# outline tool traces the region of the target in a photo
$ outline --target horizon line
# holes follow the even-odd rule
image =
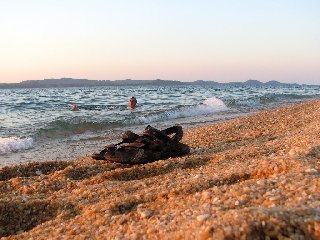
[[[267,83],[275,81],[276,82],[283,84],[288,84],[307,85],[314,85],[318,86],[315,84],[302,83],[290,82],[282,82],[278,80],[273,79],[271,80],[263,81],[256,79],[248,78],[250,79],[244,80],[237,80],[225,82],[220,82],[217,80],[207,80],[199,79],[188,81],[173,79],[159,79],[161,78],[153,79],[133,79],[129,78],[123,79],[112,79],[114,80],[108,79],[96,79],[80,78],[66,77],[63,77],[59,78],[54,78],[34,79],[29,79],[23,80],[19,82],[6,82],[0,83],[1,84],[19,84],[28,81],[35,81],[56,80],[63,80],[65,79],[95,81],[174,81],[186,83],[190,83],[199,81],[208,82],[213,82],[221,84],[234,83],[244,83],[248,81],[257,81],[261,83]]]

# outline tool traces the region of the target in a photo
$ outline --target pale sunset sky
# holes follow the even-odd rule
[[[0,0],[0,82],[18,82],[30,79],[59,78],[66,77],[102,80],[129,79],[170,79],[183,81],[212,80],[220,82],[241,81],[255,79],[265,82],[271,80],[292,83],[320,84],[320,0],[108,0]]]

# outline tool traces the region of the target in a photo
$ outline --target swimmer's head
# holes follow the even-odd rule
[[[129,100],[129,107],[130,109],[134,109],[136,107],[137,101],[135,97],[131,97]]]
[[[72,104],[74,105],[71,105],[71,110],[74,111],[78,111],[79,110],[77,105],[76,104]]]

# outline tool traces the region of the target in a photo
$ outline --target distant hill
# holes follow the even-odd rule
[[[129,86],[146,85],[163,86],[186,85],[225,86],[256,86],[254,87],[272,86],[276,87],[283,86],[299,86],[299,84],[292,84],[282,83],[274,80],[264,83],[257,80],[248,80],[244,82],[239,82],[221,83],[214,81],[209,81],[199,80],[191,82],[183,82],[175,80],[163,80],[159,79],[153,80],[133,80],[129,79],[123,80],[93,80],[83,79],[63,78],[58,79],[31,80],[26,80],[19,83],[0,83],[0,89],[9,88],[43,88],[76,87],[83,87],[106,86]]]

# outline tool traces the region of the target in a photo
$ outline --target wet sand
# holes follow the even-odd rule
[[[72,161],[53,161],[6,167],[0,169],[0,236],[4,239],[320,239],[320,100],[309,102],[266,111],[245,117],[186,131],[181,142],[190,145],[191,151],[189,155],[177,158],[172,158],[142,165],[131,166],[99,161],[86,157]]]

